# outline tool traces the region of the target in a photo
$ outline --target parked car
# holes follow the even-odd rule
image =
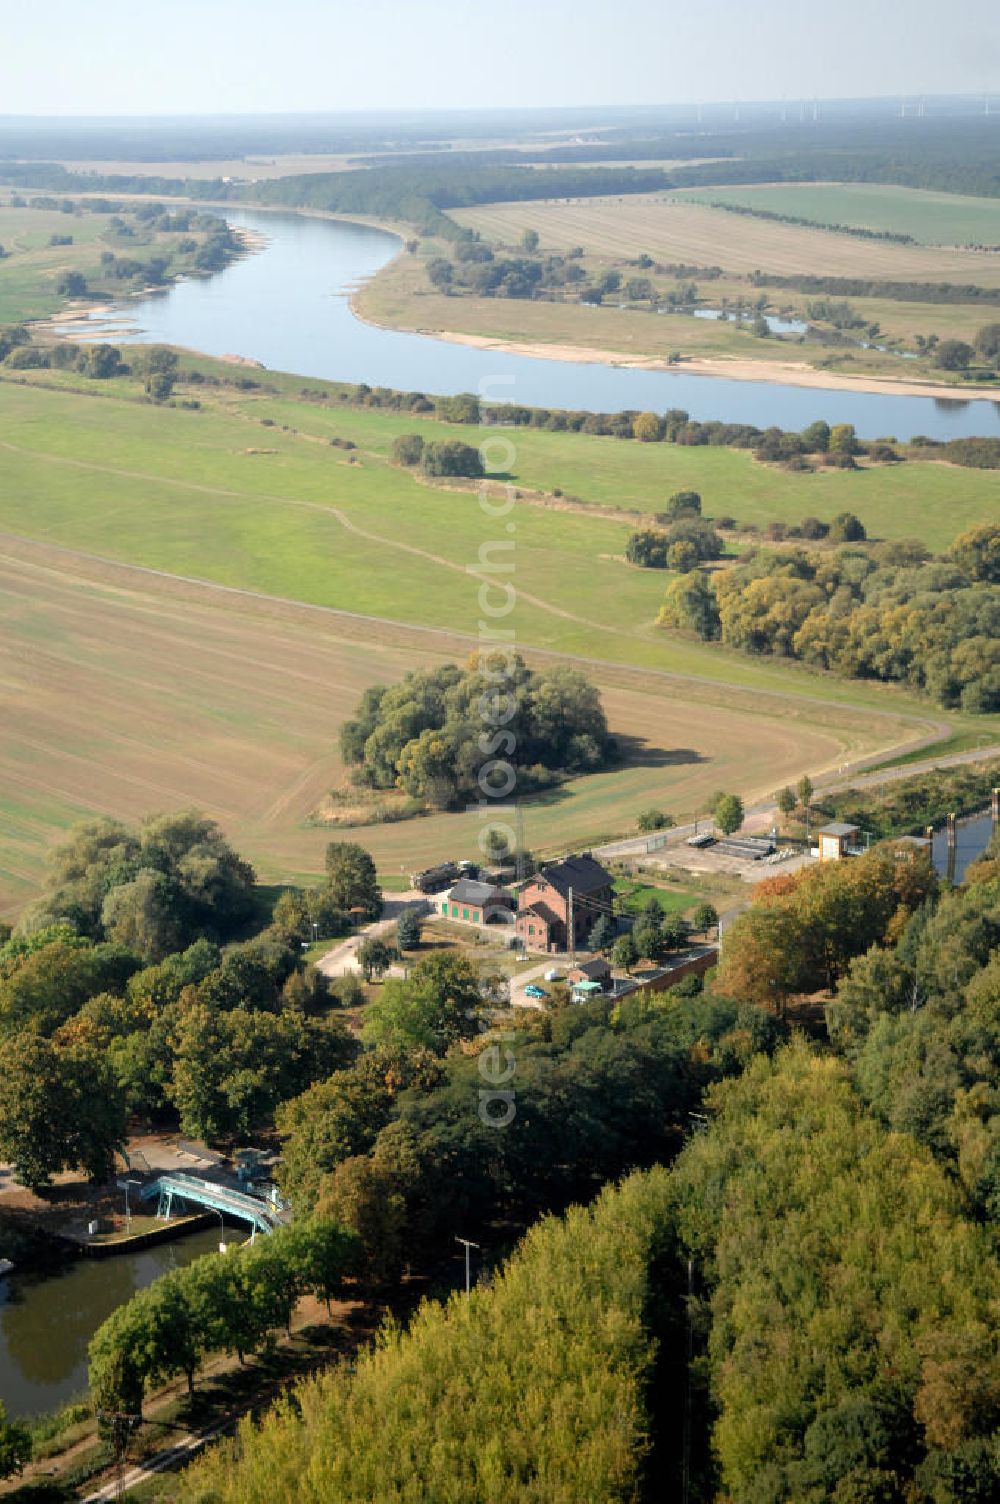
[[[544,980],[547,982],[557,982],[562,980],[563,975],[559,969],[554,968],[544,972]]]
[[[534,983],[530,983],[524,988],[525,995],[534,999],[545,999],[548,995],[544,988]]]

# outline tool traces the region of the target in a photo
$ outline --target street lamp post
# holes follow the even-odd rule
[[[481,1245],[470,1240],[456,1236],[455,1240],[464,1246],[465,1252],[465,1287],[467,1296],[470,1294],[471,1286],[470,1251],[473,1247],[479,1249]]]
[[[129,1191],[129,1187],[134,1185],[138,1186],[142,1183],[138,1179],[126,1177],[124,1182],[126,1217],[126,1225],[127,1233],[131,1233],[131,1223],[132,1219],[130,1206]]]

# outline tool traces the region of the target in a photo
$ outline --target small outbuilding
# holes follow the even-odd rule
[[[514,897],[503,888],[483,881],[467,878],[463,878],[437,900],[441,915],[460,922],[479,924],[512,922],[514,907]]]
[[[597,955],[570,968],[567,973],[567,980],[573,988],[595,983],[603,990],[610,990],[611,972],[611,965],[603,956]]]
[[[859,849],[859,826],[845,822],[831,822],[817,832],[819,856],[820,861],[840,860],[850,855],[856,854]]]

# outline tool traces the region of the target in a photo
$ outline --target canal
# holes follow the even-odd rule
[[[76,1258],[60,1270],[37,1276],[19,1272],[0,1280],[0,1396],[10,1416],[24,1417],[55,1409],[87,1389],[87,1347],[93,1334],[110,1313],[159,1276],[219,1247],[219,1229],[212,1227],[136,1253],[100,1259]]]

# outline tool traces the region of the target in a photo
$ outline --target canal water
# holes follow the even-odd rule
[[[961,882],[968,867],[979,858],[992,836],[992,817],[988,812],[957,823],[954,868],[950,869],[947,833],[944,829],[935,832],[932,845],[932,855],[935,868],[941,877],[949,877],[956,882]]]
[[[77,1258],[58,1272],[35,1276],[17,1273],[0,1280],[0,1396],[9,1416],[24,1417],[55,1409],[87,1389],[87,1348],[92,1335],[111,1312],[161,1275],[219,1247],[219,1229],[212,1227],[139,1252],[103,1259]]]
[[[269,367],[306,376],[442,394],[472,391],[492,401],[510,400],[529,405],[596,411],[685,409],[696,419],[801,429],[816,419],[853,423],[861,436],[908,439],[919,433],[940,439],[971,435],[1000,435],[1000,401],[843,391],[685,374],[683,368],[647,370],[618,365],[532,358],[369,325],[352,315],[349,292],[384,266],[398,250],[398,238],[374,228],[287,212],[226,209],[229,223],[266,238],[265,248],[210,277],[183,281],[160,293],[129,301],[109,320],[96,314],[82,330],[90,339],[104,323],[117,342],[156,341],[192,348],[216,356],[234,354],[259,361]]]

